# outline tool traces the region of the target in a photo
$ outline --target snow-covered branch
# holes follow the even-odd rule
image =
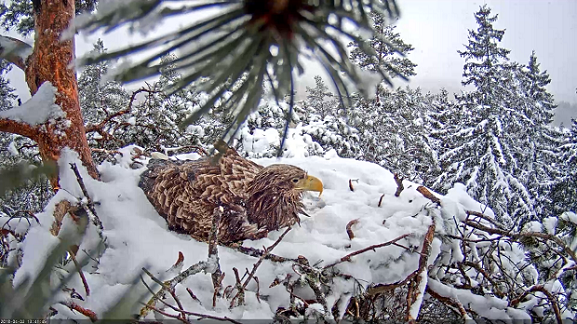
[[[44,82],[33,97],[25,103],[7,110],[0,112],[0,131],[17,134],[34,139],[37,135],[39,131],[37,126],[47,123],[55,124],[58,119],[66,117],[66,113],[55,103],[57,90],[50,82]]]

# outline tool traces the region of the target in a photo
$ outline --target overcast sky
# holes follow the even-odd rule
[[[474,16],[480,5],[487,4],[498,17],[495,28],[506,30],[501,46],[510,50],[510,59],[524,64],[528,62],[531,51],[535,50],[542,70],[547,70],[552,80],[549,89],[558,101],[577,102],[575,91],[577,87],[577,0],[504,0],[482,1],[452,0],[433,1],[429,0],[398,0],[403,15],[397,24],[397,29],[405,41],[415,47],[409,58],[419,65],[416,69],[417,75],[410,83],[419,85],[428,90],[432,90],[441,86],[459,89],[464,61],[456,51],[465,49],[463,45],[467,44],[468,30],[478,28]]]
[[[465,61],[458,55],[457,50],[462,50],[467,42],[468,30],[477,28],[474,16],[480,5],[487,4],[499,18],[494,27],[500,29],[507,29],[501,45],[511,51],[510,59],[526,64],[532,51],[535,50],[541,69],[549,72],[552,82],[549,87],[550,92],[554,94],[556,100],[577,103],[577,66],[575,53],[577,49],[577,0],[504,0],[482,1],[458,0],[397,0],[403,14],[397,24],[397,30],[405,41],[416,48],[408,57],[418,65],[416,69],[417,75],[411,79],[410,85],[414,87],[419,86],[426,91],[437,91],[442,87],[457,92],[461,90],[462,68]],[[127,39],[126,34],[116,34],[103,36],[106,48],[117,48],[135,42],[135,38]],[[77,37],[77,54],[80,55],[92,48],[92,44],[99,36]],[[20,95],[26,92],[21,76],[13,72],[11,76],[16,82]],[[301,82],[301,94],[306,83],[314,84],[311,77],[319,71],[310,71],[307,75],[308,81]],[[177,20],[170,23],[174,27],[181,26],[187,20]],[[165,28],[157,28],[153,34],[166,32]],[[397,83],[400,87],[405,84]],[[577,110],[573,116],[577,117]]]

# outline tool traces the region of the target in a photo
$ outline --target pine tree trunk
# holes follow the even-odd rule
[[[81,160],[92,177],[98,178],[98,174],[92,159],[85,133],[84,126],[79,103],[77,82],[73,62],[75,55],[75,48],[73,36],[68,40],[61,41],[61,36],[69,26],[75,14],[75,0],[34,0],[35,34],[35,40],[33,53],[28,59],[26,70],[26,79],[32,95],[36,93],[41,84],[48,81],[59,90],[55,101],[66,114],[70,126],[65,129],[64,136],[56,135],[54,126],[45,125],[36,129],[36,133],[31,138],[37,142],[43,161],[57,161],[63,149],[68,147],[77,152]],[[57,188],[59,179],[51,179],[53,187]]]

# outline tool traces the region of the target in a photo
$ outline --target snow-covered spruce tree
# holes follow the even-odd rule
[[[167,152],[173,149],[183,146],[200,145],[205,132],[203,128],[197,125],[191,125],[186,129],[180,130],[178,125],[198,107],[201,94],[193,90],[194,85],[177,90],[173,93],[169,93],[174,84],[178,83],[181,77],[175,70],[175,64],[169,64],[178,58],[174,54],[169,54],[161,58],[161,62],[165,65],[161,72],[159,80],[147,87],[142,89],[141,99],[134,103],[130,113],[124,116],[124,121],[118,131],[119,136],[124,144],[136,144],[150,151]]]
[[[493,209],[500,220],[506,223],[519,222],[525,219],[530,219],[535,216],[530,195],[522,180],[517,178],[519,161],[515,157],[515,148],[523,143],[516,142],[519,137],[509,135],[523,130],[518,128],[528,117],[515,110],[513,105],[517,100],[517,89],[513,72],[516,65],[508,62],[508,55],[510,51],[499,46],[505,31],[496,29],[492,26],[497,21],[497,16],[491,16],[491,9],[484,5],[475,14],[476,23],[480,26],[475,30],[470,30],[468,41],[464,51],[458,51],[465,60],[462,85],[471,85],[476,89],[458,96],[458,103],[466,112],[453,133],[444,137],[452,142],[445,146],[449,150],[440,156],[443,172],[433,185],[438,189],[446,190],[452,187],[454,183],[461,182],[465,184],[470,195]]]
[[[407,87],[394,90],[380,89],[379,94],[380,100],[366,100],[359,96],[356,96],[355,108],[348,111],[348,122],[359,131],[359,150],[355,158],[377,163],[405,178],[418,182],[423,182],[429,173],[437,168],[436,155],[432,147],[427,133],[426,120],[427,103],[424,96],[419,89],[412,89]]]
[[[518,72],[518,78],[522,95],[522,101],[517,110],[522,110],[527,118],[526,128],[517,133],[525,136],[523,145],[519,145],[517,154],[520,168],[519,178],[525,179],[525,184],[534,199],[534,208],[538,218],[542,218],[560,214],[567,210],[551,198],[553,188],[557,185],[562,177],[562,162],[560,148],[563,143],[563,133],[551,124],[553,120],[555,106],[553,96],[547,91],[546,87],[551,81],[547,71],[540,72],[540,65],[533,50],[527,65]]]
[[[42,210],[44,206],[52,194],[48,180],[44,175],[39,178],[27,181],[11,188],[7,192],[8,181],[4,177],[0,194],[0,216],[13,217],[27,217]],[[21,163],[30,164],[41,162],[38,149],[34,142],[27,138],[20,135],[0,132],[0,172],[4,171],[4,168],[11,167]],[[4,111],[15,106],[17,98],[5,75],[10,69],[9,64],[5,61],[0,61],[0,111]],[[0,266],[2,263],[1,256],[0,258]]]
[[[333,98],[335,97],[333,93],[329,91],[328,87],[325,85],[324,81],[321,76],[317,75],[314,77],[315,83],[315,87],[306,87],[307,96],[307,100],[302,104],[305,104],[305,108],[310,115],[318,115],[319,120],[323,120],[328,116],[334,116],[336,112],[337,101]]]
[[[359,138],[357,130],[349,125],[345,110],[341,108],[339,101],[333,93],[329,91],[322,78],[318,75],[314,77],[315,81],[315,88],[307,87],[307,99],[297,104],[301,126],[302,133],[310,135],[314,142],[316,142],[322,147],[324,152],[334,149],[338,153],[340,157],[354,157],[357,155]]]
[[[415,49],[411,44],[405,43],[401,38],[399,33],[395,32],[396,26],[389,25],[383,15],[378,12],[371,12],[370,14],[375,32],[371,38],[364,40],[362,45],[357,42],[351,42],[348,47],[352,48],[349,58],[362,69],[367,71],[376,72],[380,70],[384,70],[393,77],[398,76],[405,78],[416,75],[415,68],[417,65],[405,56]],[[362,47],[367,46],[373,49],[376,55],[370,56]],[[379,101],[379,90],[375,88],[376,92],[376,100]],[[377,88],[383,86],[379,84]]]
[[[561,174],[560,178],[556,179],[556,183],[552,187],[550,194],[550,198],[552,202],[552,209],[556,211],[568,211],[577,212],[577,119],[573,119],[572,124],[570,129],[565,129],[564,132],[565,139],[563,144],[560,148],[560,162],[558,166],[561,170]]]

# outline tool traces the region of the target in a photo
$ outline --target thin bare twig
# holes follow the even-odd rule
[[[212,319],[222,321],[227,321],[231,322],[235,324],[242,324],[242,323],[233,319],[226,317],[219,317],[211,315],[192,312],[187,311],[183,310],[177,310],[185,313],[185,314],[199,317],[199,321],[201,319]],[[168,315],[157,309],[148,305],[145,306],[148,307],[155,311],[156,311],[162,314],[173,318],[177,318],[176,315]]]
[[[355,236],[353,231],[352,230],[352,226],[353,226],[358,223],[358,219],[353,219],[355,220],[351,220],[346,226],[346,231],[350,240],[352,240]]]
[[[402,239],[403,239],[411,235],[412,234],[404,234],[390,241],[383,243],[370,246],[357,251],[351,253],[328,265],[323,268],[326,269],[347,261],[350,261],[350,258],[359,254],[369,251],[374,251],[375,249],[391,245]]]
[[[214,290],[213,301],[213,307],[216,307],[216,299],[222,287],[222,281],[224,277],[220,267],[218,252],[218,238],[220,221],[224,212],[224,208],[222,206],[218,206],[218,207],[214,209],[211,230],[209,235],[208,256],[209,259],[213,259],[216,264],[216,269],[211,273],[211,277],[213,285]]]
[[[264,252],[265,252],[253,266],[252,270],[242,285],[242,286],[237,293],[233,298],[231,302],[231,307],[233,307],[234,303],[234,302],[237,297],[242,291],[242,294],[250,281],[254,276],[257,270],[260,265],[264,260],[269,253],[280,243],[285,236],[292,228],[293,227],[288,227],[279,237],[272,245],[267,248],[264,248]]]
[[[86,296],[90,296],[90,290],[85,276],[82,270],[81,266],[76,259],[76,254],[71,250],[73,249],[69,249],[68,252],[72,261],[77,269],[78,272],[81,278],[84,288],[85,288]]]
[[[385,196],[385,194],[382,194],[380,197],[378,205],[378,207],[381,207],[383,199]]]
[[[71,168],[73,171],[77,179],[77,181],[81,189],[83,194],[87,200],[87,202],[85,206],[90,212],[94,217],[94,222],[95,220],[97,226],[102,230],[103,228],[102,222],[98,216],[94,207],[94,204],[88,192],[82,177],[81,176],[75,163],[70,163]]]
[[[84,308],[77,304],[71,301],[66,301],[68,302],[60,302],[60,304],[61,304],[68,307],[72,310],[74,310],[89,318],[92,322],[96,322],[98,319],[96,313],[89,309]]]

